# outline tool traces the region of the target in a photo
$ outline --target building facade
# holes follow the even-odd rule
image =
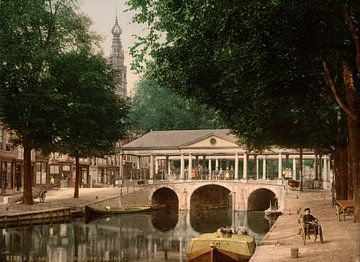
[[[11,140],[16,136],[14,132],[6,128],[0,124],[0,173],[1,177],[0,182],[0,195],[4,196],[23,192],[24,171],[23,162],[23,148],[20,146],[15,146]],[[31,170],[33,181],[33,185],[39,185],[49,183],[49,164],[48,166],[49,158],[44,156],[38,151],[32,150],[31,155]]]

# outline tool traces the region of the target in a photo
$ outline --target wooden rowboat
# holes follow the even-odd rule
[[[102,209],[94,208],[89,206],[85,206],[85,217],[88,218],[100,216],[111,215],[129,214],[132,213],[146,212],[151,210],[151,207],[149,206],[144,206],[128,208],[120,209],[116,209],[106,208]]]
[[[151,205],[151,209],[154,210],[162,210],[166,208],[167,207],[166,204],[153,204],[155,205]]]
[[[247,235],[243,235],[233,234],[230,232],[219,232],[204,234],[200,236],[192,239],[189,245],[186,262],[239,262],[239,261],[243,262],[248,261],[255,251],[255,241],[254,237]]]

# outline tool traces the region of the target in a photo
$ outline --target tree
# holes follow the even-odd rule
[[[136,86],[135,95],[133,101],[133,108],[130,114],[131,121],[133,122],[133,127],[136,131],[141,133],[153,130],[176,130],[199,129],[211,129],[220,127],[219,121],[217,119],[217,114],[212,110],[207,110],[204,106],[200,105],[195,101],[186,100],[182,98],[169,89],[162,88],[153,81],[147,80],[143,80]]]
[[[65,153],[75,158],[76,166],[76,173],[74,199],[79,197],[80,172],[79,165],[79,158],[94,157],[103,157],[104,155],[114,153],[115,147],[115,143],[124,137],[127,129],[127,120],[128,106],[126,101],[115,96],[115,85],[113,73],[107,64],[105,59],[99,55],[94,55],[83,52],[70,52],[56,57],[50,65],[49,72],[51,76],[51,85],[57,90],[60,97],[63,108],[63,115],[56,121],[61,131],[60,137],[56,143],[56,149],[58,152]]]
[[[346,117],[337,104],[325,80],[321,57],[326,57],[333,66],[334,80],[339,87],[345,84],[341,81],[342,71],[339,61],[345,61],[354,70],[354,43],[344,20],[343,14],[344,2],[327,0],[317,1],[231,1],[183,1],[129,0],[129,6],[140,11],[133,21],[148,24],[150,33],[147,37],[140,39],[133,49],[133,55],[137,57],[134,66],[141,69],[144,53],[149,52],[152,59],[146,65],[147,77],[156,80],[159,84],[174,88],[178,92],[211,106],[219,111],[226,123],[251,147],[262,148],[273,144],[289,147],[309,147],[317,150],[336,151],[343,148],[348,144],[350,123],[342,125],[346,121]],[[348,1],[355,21],[359,20],[360,10],[358,1]],[[355,197],[355,211],[360,209],[359,200]],[[360,109],[359,99],[355,99],[354,108]],[[354,76],[354,86],[358,81],[358,76]],[[339,96],[344,97],[346,92],[342,92]],[[355,221],[360,219],[356,214]],[[355,96],[360,97],[357,90]]]
[[[0,120],[6,127],[15,131],[17,136],[17,143],[24,147],[24,204],[33,204],[32,191],[31,158],[31,150],[45,148],[59,136],[59,130],[55,120],[61,116],[63,110],[59,105],[59,97],[57,91],[47,82],[49,64],[53,57],[60,53],[74,49],[81,49],[90,50],[95,37],[88,32],[90,22],[88,18],[77,12],[75,1],[69,0],[2,0],[0,11],[0,56],[1,80],[0,99]]]

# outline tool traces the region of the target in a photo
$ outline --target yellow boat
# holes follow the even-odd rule
[[[189,245],[187,255],[186,262],[239,262],[239,261],[243,262],[248,261],[255,251],[256,246],[254,237],[247,235],[242,235],[231,233],[231,230],[222,230],[212,233],[203,234],[200,236],[192,239]]]

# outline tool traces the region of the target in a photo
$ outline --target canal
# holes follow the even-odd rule
[[[263,211],[239,212],[233,212],[226,209],[214,209],[192,212],[165,210],[159,210],[148,213],[123,215],[100,218],[85,223],[84,218],[76,219],[72,223],[58,224],[48,224],[24,227],[0,229],[0,261],[66,262],[91,261],[185,261],[187,244],[191,238],[207,232],[215,232],[219,227],[231,226],[235,228],[246,227],[249,234],[255,235],[257,243],[263,238],[270,228],[274,221],[266,218]]]

